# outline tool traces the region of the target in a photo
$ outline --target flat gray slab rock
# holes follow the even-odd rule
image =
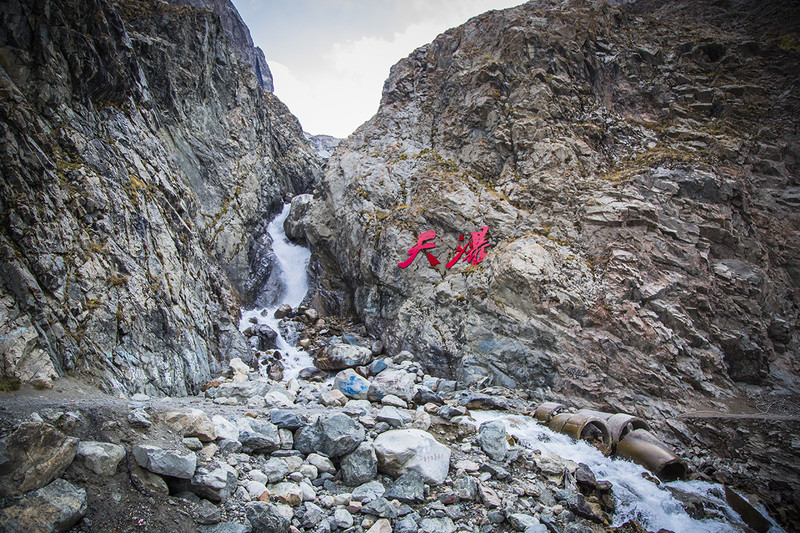
[[[165,450],[156,446],[146,445],[137,445],[133,447],[132,452],[138,464],[149,471],[158,474],[184,479],[190,479],[194,474],[197,462],[197,458],[195,454],[190,452],[182,453],[170,450]]]

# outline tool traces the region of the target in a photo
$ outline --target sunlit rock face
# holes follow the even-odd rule
[[[566,395],[625,410],[667,411],[670,405],[696,405],[708,399],[735,397],[749,383],[797,391],[798,240],[798,99],[791,85],[799,57],[785,37],[788,13],[753,2],[740,4],[737,17],[711,2],[630,3],[532,2],[516,8],[485,14],[443,34],[391,68],[377,115],[338,146],[306,212],[305,232],[327,274],[315,301],[338,311],[355,311],[393,352],[409,349],[432,374],[457,377],[463,384],[490,383]],[[460,260],[448,270],[446,265],[481,227],[488,226],[486,257],[476,265]],[[424,231],[435,231],[434,248],[423,249],[407,269],[398,267]],[[441,262],[433,267],[426,251]]]
[[[54,376],[68,371],[95,377],[107,390],[182,395],[199,389],[222,361],[231,357],[251,358],[250,350],[236,327],[240,305],[252,299],[271,269],[266,225],[287,197],[310,190],[322,165],[305,139],[299,123],[276,97],[262,89],[249,63],[240,60],[220,17],[208,9],[137,0],[108,3],[59,0],[50,2],[12,2],[5,7],[1,21],[0,176],[0,247],[2,276],[0,318],[4,375],[46,384]]]

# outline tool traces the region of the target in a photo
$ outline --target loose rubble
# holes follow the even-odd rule
[[[201,396],[182,400],[149,398],[141,395],[125,404],[113,424],[117,431],[103,433],[117,443],[89,439],[81,412],[50,413],[46,419],[35,413],[2,440],[2,444],[29,442],[32,434],[40,435],[36,464],[50,466],[35,478],[27,474],[33,465],[4,466],[0,490],[12,497],[1,512],[0,525],[12,530],[89,532],[100,530],[101,520],[91,502],[102,501],[104,489],[128,477],[135,488],[153,502],[161,502],[168,515],[185,508],[183,527],[207,533],[243,532],[452,533],[481,532],[610,531],[615,505],[611,483],[597,479],[587,466],[523,448],[507,434],[503,421],[477,423],[470,418],[470,407],[505,407],[504,412],[533,414],[535,408],[525,393],[498,388],[482,391],[456,390],[452,383],[426,375],[410,359],[371,355],[344,369],[331,371],[325,381],[292,380],[282,383],[261,375],[235,359],[226,373],[211,381]],[[337,338],[316,337],[312,343],[336,342]],[[20,492],[18,479],[28,480]]]

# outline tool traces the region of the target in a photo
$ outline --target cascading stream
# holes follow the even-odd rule
[[[736,512],[731,509],[725,501],[723,487],[717,484],[698,481],[675,481],[658,485],[647,479],[646,471],[640,466],[628,461],[606,457],[595,448],[583,441],[574,441],[568,436],[556,433],[528,417],[487,411],[481,412],[473,411],[472,415],[479,427],[482,422],[499,419],[503,420],[509,433],[515,437],[527,448],[553,454],[572,461],[586,464],[599,479],[612,482],[617,507],[614,517],[614,526],[619,526],[631,519],[638,520],[649,532],[664,529],[677,532],[738,533],[750,531]],[[724,521],[717,519],[696,519],[689,516],[680,502],[674,497],[669,488],[696,495],[711,502],[725,517]],[[777,533],[784,531],[774,524],[769,533]]]
[[[277,267],[280,271],[280,293],[273,307],[243,310],[239,326],[241,332],[256,323],[266,325],[278,334],[275,343],[282,356],[282,362],[284,366],[284,380],[295,378],[302,369],[313,365],[313,360],[309,354],[293,345],[284,335],[279,326],[279,320],[274,317],[275,312],[282,304],[287,304],[294,308],[298,307],[309,290],[308,268],[311,252],[306,248],[290,242],[286,236],[283,227],[290,210],[290,204],[285,204],[283,210],[269,223],[267,232],[272,240],[272,249],[278,262]]]

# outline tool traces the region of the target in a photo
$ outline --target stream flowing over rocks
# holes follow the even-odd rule
[[[346,139],[308,134],[272,90],[270,69],[230,0],[4,0],[0,19],[0,532],[401,533],[775,532],[800,530],[799,289],[800,11],[793,2],[538,0],[476,17],[413,52],[391,69],[377,114]]]

